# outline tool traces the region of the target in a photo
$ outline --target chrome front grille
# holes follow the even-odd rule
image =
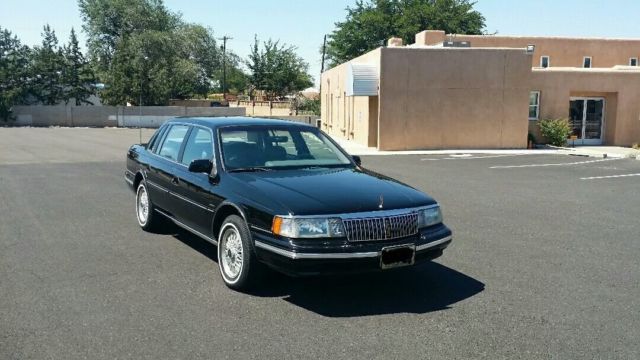
[[[418,214],[414,212],[405,214],[379,217],[373,217],[349,219],[343,219],[344,227],[349,241],[377,241],[394,239],[414,235],[418,233]]]

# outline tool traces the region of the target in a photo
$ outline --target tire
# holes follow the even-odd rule
[[[218,263],[221,275],[225,285],[234,290],[245,291],[252,289],[257,284],[259,277],[263,272],[262,264],[257,259],[253,246],[249,230],[244,220],[240,217],[236,215],[230,215],[225,220],[219,233],[217,250],[218,256]]]
[[[136,191],[136,218],[140,227],[146,231],[152,231],[160,229],[160,215],[155,212],[153,204],[151,201],[145,181],[143,179],[139,184]]]

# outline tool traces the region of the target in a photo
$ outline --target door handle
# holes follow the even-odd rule
[[[179,181],[178,177],[173,177],[171,181],[173,184],[178,185],[179,185]]]

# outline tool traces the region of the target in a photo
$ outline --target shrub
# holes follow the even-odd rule
[[[539,122],[539,127],[541,133],[551,145],[558,146],[564,146],[566,143],[568,138],[571,133],[571,127],[567,119],[547,119]]]

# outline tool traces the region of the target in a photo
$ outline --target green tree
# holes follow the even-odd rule
[[[336,28],[329,36],[327,44],[327,58],[332,66],[345,62],[383,45],[387,39],[395,36],[402,38],[405,43],[413,43],[415,34],[423,30],[443,30],[448,33],[467,34],[482,34],[485,27],[485,18],[473,8],[475,3],[468,0],[372,0],[368,1],[358,0],[354,7],[348,7],[345,21],[336,23]]]
[[[47,23],[43,29],[41,46],[35,47],[33,53],[33,65],[31,72],[33,79],[33,86],[32,91],[39,102],[46,105],[55,105],[64,99],[63,92],[64,88],[63,85],[64,57],[62,51],[59,47],[57,38],[54,32]]]
[[[134,34],[138,34],[149,31],[162,32],[172,31],[178,28],[182,22],[179,15],[171,12],[166,8],[161,0],[79,0],[79,5],[81,16],[84,22],[83,29],[88,36],[87,42],[89,58],[95,62],[98,72],[108,71],[117,50],[121,48],[121,43]]]
[[[5,121],[12,119],[12,109],[13,105],[26,103],[29,94],[30,76],[29,77],[31,51],[28,47],[21,44],[18,38],[8,30],[0,28],[0,120]]]
[[[105,89],[100,93],[104,103],[114,105],[128,103],[150,105],[164,105],[172,98],[189,98],[197,95],[205,97],[221,73],[221,52],[217,44],[212,30],[196,24],[183,23],[179,15],[168,10],[161,0],[79,0],[80,8],[84,22],[83,28],[88,36],[89,56],[95,68],[98,79],[105,84]]]
[[[78,40],[74,30],[72,27],[69,42],[63,49],[64,61],[64,70],[62,75],[63,92],[62,96],[66,104],[73,98],[76,105],[89,104],[94,105],[87,99],[95,93],[95,77],[89,63],[80,50]]]
[[[250,71],[249,82],[253,89],[262,90],[266,93],[269,99],[273,99],[296,93],[306,88],[310,87],[313,83],[312,78],[308,72],[308,64],[300,57],[296,53],[296,48],[285,44],[281,44],[277,41],[268,40],[263,42],[261,48],[256,35],[247,64]]]

